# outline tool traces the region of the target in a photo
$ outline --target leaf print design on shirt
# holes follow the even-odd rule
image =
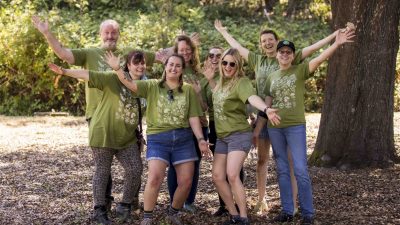
[[[272,93],[273,99],[273,107],[275,108],[284,109],[288,109],[296,107],[296,102],[295,91],[296,87],[295,84],[297,79],[295,74],[291,74],[293,75],[285,76],[281,77],[272,81],[270,89],[270,93]]]
[[[256,77],[257,91],[258,92],[257,94],[263,98],[265,98],[265,91],[267,79],[272,72],[274,72],[279,69],[279,65],[275,64],[270,65],[264,66],[259,68],[258,72],[258,76]]]
[[[119,104],[118,108],[116,112],[116,119],[122,120],[127,124],[133,125],[138,123],[138,107],[137,100],[136,98],[132,96],[131,91],[129,90],[124,86],[121,87],[121,88]]]
[[[181,124],[186,122],[188,119],[186,114],[189,102],[186,101],[186,99],[185,94],[178,93],[174,91],[173,93],[174,97],[172,101],[168,99],[167,95],[166,93],[160,94],[158,100],[157,104],[157,108],[159,116],[159,120],[161,124],[177,125],[181,125]]]
[[[222,88],[217,91],[213,93],[213,97],[214,115],[215,118],[221,121],[226,121],[227,119],[226,115],[224,114],[223,107],[224,103],[230,92],[231,91],[225,90]],[[227,89],[226,87],[225,89]]]

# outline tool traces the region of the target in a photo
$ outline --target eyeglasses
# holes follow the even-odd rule
[[[174,101],[173,90],[169,90],[167,91],[168,99],[170,102],[173,101]]]
[[[236,63],[234,62],[222,61],[222,65],[225,66],[227,66],[229,63],[229,66],[233,68],[234,67],[236,66]]]
[[[217,54],[209,53],[208,57],[212,59],[217,58],[215,59],[219,59],[221,56],[221,54]]]
[[[287,50],[288,51],[280,50],[279,49],[279,53],[283,55],[289,55],[293,53],[293,51]]]

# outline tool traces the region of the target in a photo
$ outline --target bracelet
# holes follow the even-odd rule
[[[196,140],[199,142],[203,140],[205,141],[205,138],[203,137],[201,137]]]
[[[264,110],[263,112],[266,114],[267,114],[267,110],[271,107],[267,106]]]

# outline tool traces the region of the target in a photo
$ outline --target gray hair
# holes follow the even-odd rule
[[[104,20],[100,25],[100,30],[99,28],[100,32],[101,32],[103,28],[107,25],[111,25],[115,28],[114,29],[118,30],[119,33],[119,25],[117,21],[110,19],[106,19],[108,20]]]

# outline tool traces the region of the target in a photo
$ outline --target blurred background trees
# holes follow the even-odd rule
[[[35,30],[30,20],[31,15],[37,14],[49,20],[53,32],[66,47],[75,48],[99,45],[98,31],[100,22],[105,19],[112,18],[118,21],[121,25],[120,45],[149,50],[154,50],[171,46],[176,35],[182,30],[188,33],[199,32],[201,36],[200,56],[203,60],[209,47],[217,45],[224,47],[229,47],[221,36],[214,30],[213,23],[215,19],[221,19],[232,35],[247,48],[258,51],[258,34],[263,28],[275,29],[280,37],[293,40],[299,49],[306,46],[332,33],[330,0],[304,0],[300,1],[284,0],[195,0],[129,0],[34,0],[30,1],[16,0],[0,1],[0,114],[11,115],[31,115],[37,111],[67,111],[75,115],[84,115],[84,85],[80,82],[64,77],[57,76],[48,70],[47,62],[55,62],[68,66],[55,56],[40,33]],[[306,110],[310,112],[319,112],[322,106],[327,64],[325,63],[307,83]],[[400,67],[397,63],[394,110],[400,110],[400,80],[399,75]],[[153,69],[151,76],[156,78],[161,74],[162,66],[158,65]],[[247,75],[254,77],[253,71],[246,69]],[[397,62],[400,57],[398,53]]]

